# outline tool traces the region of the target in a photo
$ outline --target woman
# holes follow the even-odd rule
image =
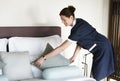
[[[68,47],[74,42],[76,42],[76,48],[72,57],[70,58],[71,62],[75,62],[74,61],[81,47],[86,49],[89,50],[95,43],[96,45],[96,47],[92,50],[90,51],[92,52],[94,57],[93,57],[92,74],[94,78],[98,81],[108,76],[112,73],[114,72],[114,58],[113,51],[110,41],[104,36],[97,32],[95,28],[92,27],[89,23],[84,20],[80,18],[75,18],[74,11],[75,13],[75,8],[73,6],[69,6],[61,10],[60,14],[59,14],[61,18],[61,19],[65,26],[70,26],[72,27],[71,32],[71,33],[68,38],[68,39],[55,49],[43,57],[39,58],[35,63],[36,66],[38,66],[46,59],[57,54],[58,54],[64,50]]]

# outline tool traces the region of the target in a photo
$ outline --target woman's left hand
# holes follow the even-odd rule
[[[38,67],[43,63],[44,59],[44,57],[39,58],[37,61],[35,61],[34,65]]]

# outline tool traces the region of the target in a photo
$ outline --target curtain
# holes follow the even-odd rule
[[[120,81],[120,0],[111,0],[110,9],[109,25],[109,38],[113,45],[114,50],[116,59],[115,70],[115,72],[107,78],[112,78],[118,80],[116,81]]]

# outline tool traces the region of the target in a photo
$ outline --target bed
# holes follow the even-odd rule
[[[54,48],[58,46],[59,44],[60,46],[61,41],[61,27],[57,26],[11,26],[9,27],[0,27],[0,37],[1,39],[6,38],[7,38],[8,42],[8,44],[6,44],[6,51],[12,52],[15,51],[16,53],[16,49],[18,51],[23,51],[25,50],[21,48],[24,48],[20,46],[25,44],[20,43],[22,42],[20,41],[25,42],[27,40],[28,42],[31,38],[32,36],[32,40],[34,38],[39,38],[39,37],[41,38],[48,37],[48,38],[46,38],[42,41],[45,42],[43,41],[48,41],[50,40],[46,40],[49,39],[51,40],[49,41],[53,41],[51,38],[49,38],[49,37],[53,36],[53,39],[55,35],[55,39],[56,38],[58,39],[54,40],[54,42],[52,43]],[[78,78],[72,80],[74,81],[95,81],[94,79],[87,77],[89,78]],[[25,37],[25,40],[18,39],[17,40],[17,45],[21,47],[19,50],[19,48],[15,49],[12,49],[16,47],[14,44],[16,44],[13,40],[14,38],[15,37],[22,37],[22,39]],[[48,81],[50,80],[36,79],[32,80],[28,79],[30,80],[19,80],[22,81]],[[13,75],[12,80],[13,81],[18,81],[16,78],[15,79]],[[29,42],[33,45],[34,43],[31,42],[33,41]],[[8,77],[10,77],[12,76],[8,74]],[[69,80],[65,80],[68,81],[72,81],[71,79]],[[37,73],[35,73],[39,75],[41,74]],[[12,39],[12,43],[10,42]],[[44,48],[46,47],[42,47],[42,49]],[[31,52],[31,54],[34,54],[32,52]],[[32,75],[28,75],[29,77]],[[37,78],[39,77],[37,76],[36,76]],[[34,70],[37,71],[38,71],[38,70]],[[59,38],[60,40],[58,40]],[[31,51],[31,47],[30,50]],[[32,55],[30,55],[32,56],[34,55]],[[35,69],[35,67],[33,68]],[[10,68],[9,70],[11,70]],[[28,74],[30,74],[29,72]]]
[[[4,38],[8,37],[7,38],[15,36],[17,36],[24,37],[22,36],[27,37],[43,37],[57,34],[57,35],[61,36],[61,28],[58,26],[21,26],[15,27],[17,26],[13,26],[9,27],[0,27],[0,38],[2,38],[6,37]]]

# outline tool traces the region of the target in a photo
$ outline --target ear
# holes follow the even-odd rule
[[[74,19],[74,18],[71,14],[70,19]]]

